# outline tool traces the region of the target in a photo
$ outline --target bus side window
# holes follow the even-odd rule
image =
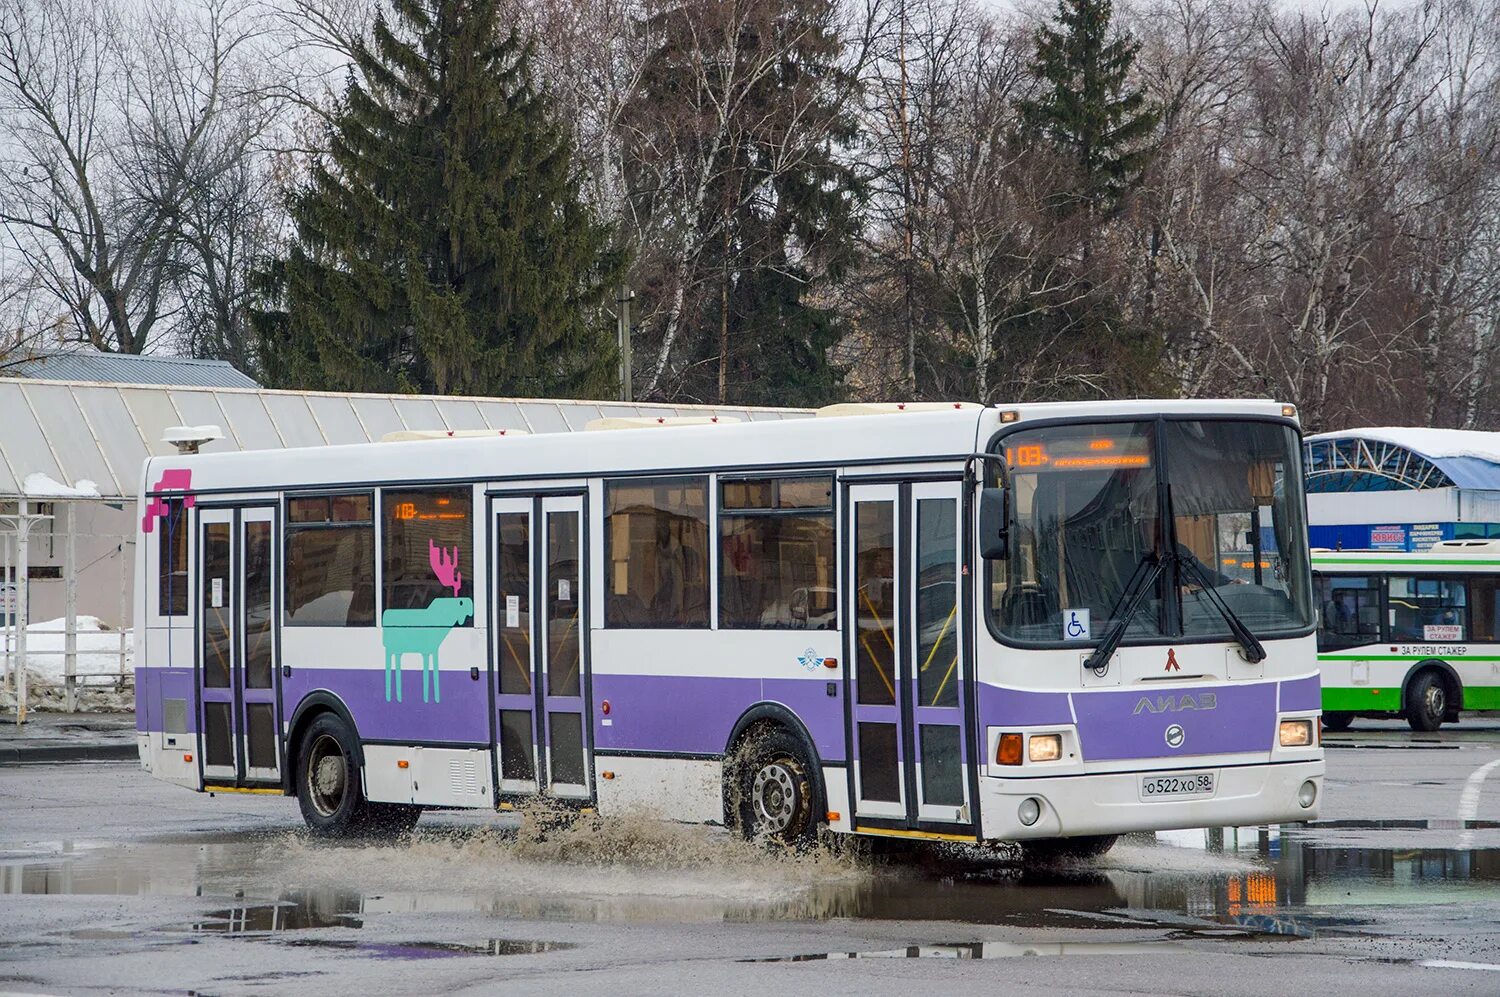
[[[472,598],[473,544],[471,488],[464,487],[439,490],[382,491],[382,609],[427,609],[441,598]],[[456,625],[473,626],[472,612]]]
[[[1320,606],[1319,647],[1347,647],[1379,641],[1379,585],[1373,578],[1317,575],[1315,579],[1315,590]]]
[[[709,628],[709,598],[708,483],[705,477],[688,478],[619,481],[605,484],[606,553],[605,615],[608,628]]]
[[[741,629],[834,629],[836,618],[836,574],[831,474],[780,478],[720,479],[719,626]]]
[[[187,614],[188,594],[188,526],[185,505],[181,498],[167,501],[168,512],[157,525],[158,535],[158,576],[159,616],[182,616]]]
[[[1393,576],[1388,579],[1389,626],[1391,639],[1430,642],[1451,642],[1466,640],[1466,590],[1462,580],[1416,576]]]
[[[290,497],[287,501],[286,554],[284,561],[285,624],[291,626],[373,626],[375,621],[373,500],[369,493]]]

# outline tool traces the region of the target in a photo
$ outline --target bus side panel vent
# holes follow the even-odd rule
[[[476,762],[473,756],[462,760],[454,760],[449,762],[450,776],[450,792],[456,795],[478,795],[480,791],[477,776],[478,772]]]

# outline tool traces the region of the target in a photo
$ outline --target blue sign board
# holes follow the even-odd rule
[[[1455,538],[1455,523],[1420,523],[1416,524],[1334,525],[1309,526],[1310,543],[1315,548],[1359,550],[1424,551],[1440,540],[1449,540]]]

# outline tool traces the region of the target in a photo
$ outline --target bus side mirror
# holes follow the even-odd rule
[[[978,547],[981,557],[987,560],[1005,559],[1008,555],[1008,535],[1006,490],[1002,487],[986,487],[981,490],[979,498]]]

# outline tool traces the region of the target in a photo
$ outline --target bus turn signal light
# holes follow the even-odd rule
[[[997,763],[1001,765],[1020,765],[1022,761],[1022,735],[1018,733],[1005,733],[1000,736],[996,758]]]
[[[1035,762],[1055,761],[1061,758],[1061,734],[1056,734],[1032,735],[1028,740],[1028,757],[1030,761]]]
[[[399,769],[409,769],[409,760],[402,759],[397,761],[397,765]]]
[[[1280,722],[1279,735],[1279,742],[1282,747],[1309,746],[1313,745],[1312,722],[1306,719],[1300,720],[1288,720]]]

